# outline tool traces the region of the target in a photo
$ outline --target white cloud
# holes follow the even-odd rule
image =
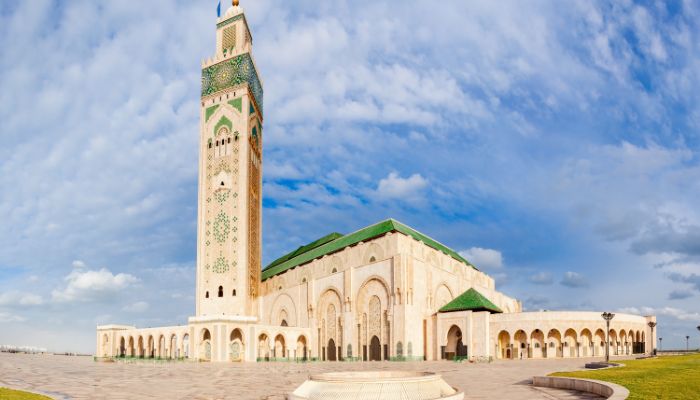
[[[553,278],[550,272],[539,272],[535,274],[531,276],[530,275],[529,281],[536,284],[543,285],[549,285],[553,283]]]
[[[566,271],[560,283],[565,286],[572,288],[580,288],[587,287],[588,283],[584,276],[576,272]]]
[[[694,312],[689,311],[673,307],[648,307],[645,306],[641,307],[626,307],[618,309],[619,312],[641,315],[657,315],[666,316],[681,321],[685,321],[700,322],[700,313],[696,311]]]
[[[103,268],[99,270],[74,270],[67,276],[63,279],[68,283],[64,289],[57,289],[52,292],[52,300],[59,302],[87,301],[107,297],[125,289],[139,280],[132,275],[125,273],[112,274],[109,270]]]
[[[501,252],[497,250],[478,247],[474,247],[461,251],[458,253],[461,255],[477,267],[481,269],[499,269],[503,267],[503,258]]]
[[[79,260],[75,260],[72,262],[72,266],[75,268],[85,268],[86,266],[86,265],[83,261]]]
[[[149,306],[148,302],[143,301],[140,301],[133,303],[124,307],[123,306],[123,311],[134,313],[140,313],[145,311],[148,310]]]
[[[43,304],[43,300],[41,296],[35,294],[18,292],[19,291],[13,291],[9,292],[0,294],[0,305],[9,306],[28,306],[39,305]]]
[[[26,320],[26,318],[8,313],[0,311],[0,322],[6,322],[4,323],[13,322],[22,322]]]
[[[377,195],[382,198],[387,199],[397,199],[409,201],[414,201],[420,199],[423,191],[428,186],[428,181],[419,174],[414,174],[407,178],[402,178],[395,172],[391,172],[387,177],[380,180],[377,189]]]

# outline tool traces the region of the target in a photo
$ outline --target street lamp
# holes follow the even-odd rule
[[[700,326],[697,326],[698,331],[700,332]],[[700,351],[700,346],[699,349]]]
[[[601,316],[606,322],[606,328],[607,326],[606,333],[606,363],[610,362],[609,361],[609,343],[610,345],[609,339],[610,321],[614,318],[615,314],[607,312],[603,312]]]
[[[655,342],[653,339],[654,337],[654,328],[657,324],[656,322],[650,321],[648,324],[648,325],[651,329],[651,342],[650,340],[652,347],[653,347]],[[655,353],[653,348],[651,350],[652,350],[651,353]]]
[[[659,343],[660,351],[662,351],[662,339],[664,338],[660,337],[658,338],[660,345]]]

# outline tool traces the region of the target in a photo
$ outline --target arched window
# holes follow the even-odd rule
[[[232,294],[232,296],[236,296],[236,291],[237,290],[233,289]]]
[[[337,271],[337,269],[335,268],[333,268],[331,273],[336,273]]]
[[[219,142],[217,139],[216,144],[217,148],[219,146]]]
[[[302,277],[302,283],[306,283],[307,281],[308,280],[304,277],[303,279]]]
[[[285,327],[289,326],[288,325],[287,321],[283,319],[281,322],[281,326]]]
[[[223,287],[221,286],[219,286],[218,291],[218,297],[223,297]]]
[[[231,138],[228,138],[227,140],[227,144],[228,142],[230,145],[231,141]]]
[[[376,258],[373,256],[372,256],[369,261],[371,263],[376,261]]]
[[[205,296],[205,298],[209,298],[209,293],[210,292],[206,291]]]

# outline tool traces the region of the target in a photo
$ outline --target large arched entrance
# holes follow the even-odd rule
[[[327,360],[330,361],[337,361],[336,350],[336,345],[333,339],[332,338],[328,340],[327,353]]]
[[[177,340],[177,336],[176,334],[172,334],[170,341],[170,345],[169,358],[179,358],[179,352]]]
[[[184,358],[189,358],[189,354],[190,349],[189,342],[189,334],[185,334],[182,341],[183,351]]]
[[[200,359],[204,361],[211,361],[211,335],[209,330],[205,328],[202,332],[200,348]]]
[[[284,337],[280,334],[279,334],[275,337],[274,358],[285,358],[286,356],[286,346]]]
[[[126,342],[124,337],[122,337],[120,341],[120,346],[119,353],[120,357],[124,357],[125,356],[126,348]]]
[[[268,337],[267,335],[263,333],[263,334],[259,335],[258,342],[258,355],[259,359],[264,359],[265,361],[269,361],[270,353],[269,348]]]
[[[302,335],[298,337],[297,344],[296,355],[297,359],[300,358],[304,361],[306,361],[308,357],[308,353],[307,344],[306,338]]]
[[[381,361],[381,347],[379,338],[376,336],[372,336],[372,337],[370,341],[370,355],[369,360],[372,361]]]
[[[505,359],[510,359],[512,355],[511,352],[510,334],[506,331],[501,331],[498,336],[498,345],[497,354],[498,358]]]
[[[230,335],[229,352],[231,361],[243,361],[244,355],[243,335],[241,329],[235,328]]]
[[[467,347],[463,345],[462,338],[462,333],[460,328],[454,325],[449,329],[447,336],[447,345],[445,349],[443,358],[446,359],[451,360],[457,357],[462,357],[467,356]]]

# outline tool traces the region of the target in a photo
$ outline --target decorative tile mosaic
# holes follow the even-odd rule
[[[244,53],[206,68],[202,70],[202,88],[201,95],[204,97],[228,88],[245,84],[248,84],[258,109],[263,113],[263,89],[251,57],[250,53]]]

